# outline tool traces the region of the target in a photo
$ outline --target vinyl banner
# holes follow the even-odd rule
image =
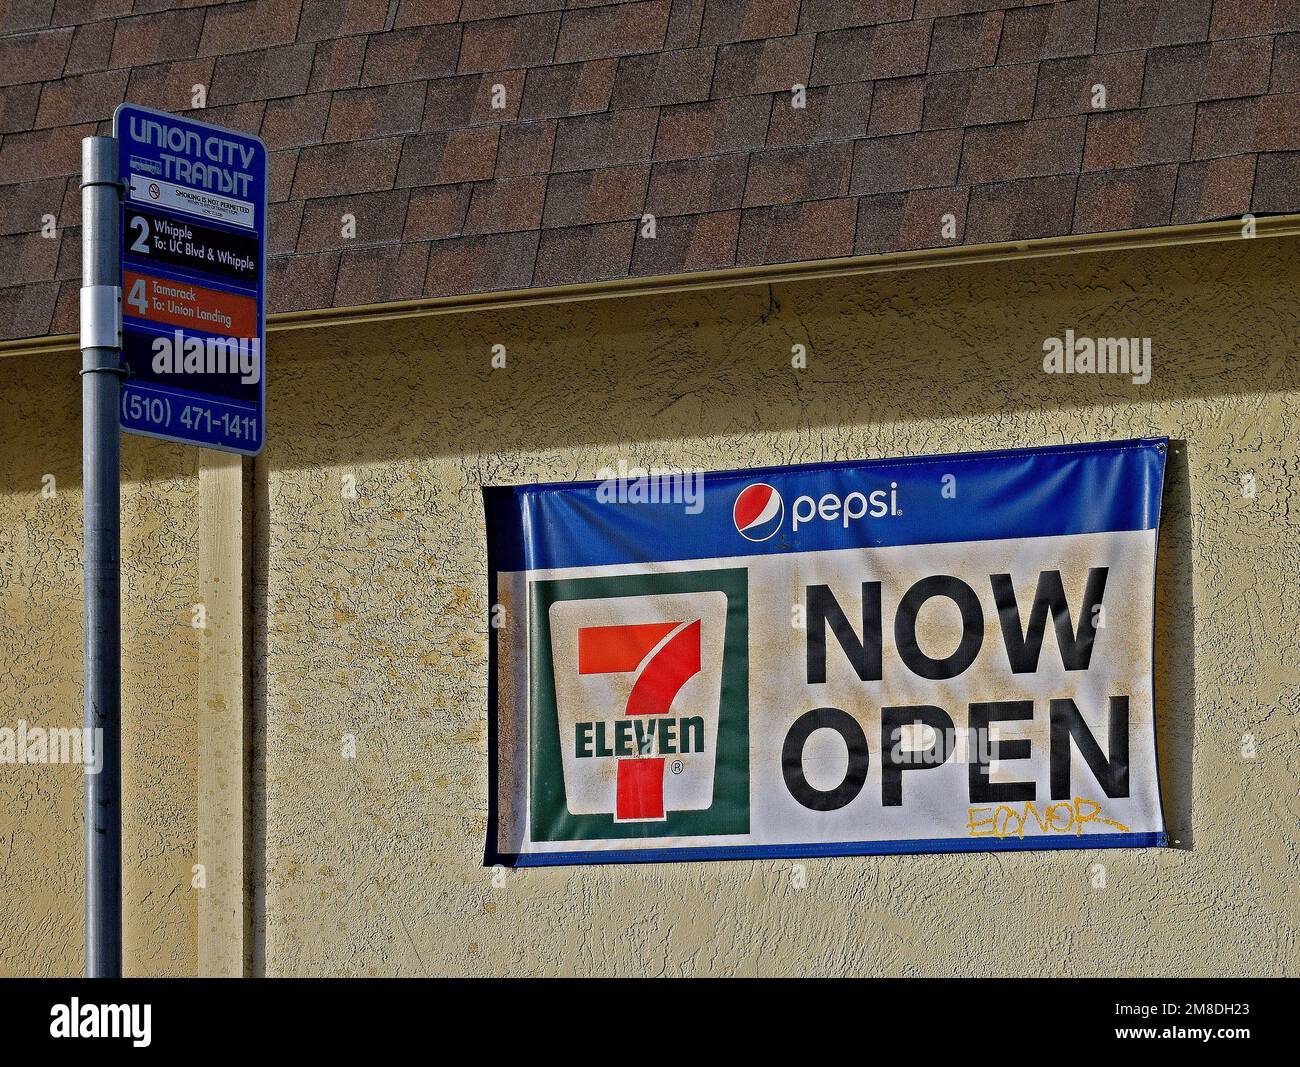
[[[1166,440],[1145,440],[879,461],[843,462],[714,473],[621,469],[600,471],[601,481],[485,488],[492,612],[489,827],[485,862],[515,865],[1164,845],[1158,781],[1152,672],[1155,565]]]

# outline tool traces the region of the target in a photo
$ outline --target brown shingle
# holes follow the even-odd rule
[[[309,90],[313,92],[351,87],[359,84],[367,39],[363,36],[320,42],[316,45],[313,66],[310,77]]]
[[[419,297],[423,294],[430,245],[417,243],[346,250],[341,254],[333,300],[334,306],[358,306]]]
[[[543,204],[547,199],[547,181],[542,175],[502,178],[474,185],[464,232],[468,234],[497,233],[537,229],[541,225]]]
[[[1147,54],[1146,77],[1141,102],[1148,106],[1252,95],[1267,91],[1272,61],[1272,40],[1265,38],[1248,39],[1184,45],[1152,50]]]
[[[513,121],[517,116],[523,94],[524,72],[516,70],[499,73],[471,74],[439,79],[429,82],[423,105],[422,130],[451,130],[465,127]],[[498,108],[494,105],[501,101],[506,106]]]
[[[462,5],[460,0],[400,0],[394,25],[397,29],[438,24],[456,21],[458,13]]]
[[[218,58],[212,77],[209,104],[220,104],[281,97],[298,97],[306,91],[313,65],[314,44],[279,47]]]
[[[38,128],[66,125],[72,123],[104,120],[110,118],[115,107],[124,100],[129,76],[128,70],[95,73],[48,82],[41,91],[39,108],[34,125]]]
[[[519,112],[520,117],[527,119],[560,117],[602,111],[609,106],[618,61],[612,58],[587,62],[533,68],[528,71]]]
[[[1280,35],[1274,39],[1274,52],[1269,91],[1273,93],[1286,93],[1300,91],[1300,32]]]
[[[650,168],[643,164],[639,165],[605,168],[600,170],[552,175],[546,189],[543,227],[560,227],[611,222],[639,218],[645,207]]]
[[[794,97],[790,94],[778,94],[773,98],[766,144],[773,146],[797,144],[865,136],[868,132],[874,82],[843,84],[806,89],[803,108],[793,107]]]
[[[654,145],[655,160],[688,158],[759,148],[765,141],[771,105],[766,97],[758,96],[703,102],[663,108],[659,114],[658,130]]]
[[[630,273],[634,275],[667,275],[728,267],[734,264],[741,214],[738,210],[680,217],[665,217],[657,220],[654,238],[646,237],[638,228]]]
[[[305,255],[282,256],[268,260],[267,275],[268,311],[272,313],[332,306],[339,259],[338,251]]]
[[[932,248],[960,243],[964,231],[969,190],[962,188],[941,188],[864,197],[859,201],[858,222],[855,250],[856,254],[873,254],[892,251]],[[943,236],[948,229],[954,234],[951,238]]]
[[[542,232],[532,284],[536,286],[554,286],[624,277],[629,270],[636,227],[635,222],[618,222],[595,226],[583,226],[565,229],[549,229]]]
[[[80,142],[82,138],[97,133],[96,123],[7,134],[0,143],[0,172],[6,184],[24,183],[57,176],[65,176],[80,172]]]
[[[49,80],[60,76],[72,41],[72,29],[63,29],[13,36],[4,38],[4,61],[0,66],[0,86]]]
[[[854,253],[858,255],[873,255],[893,251],[897,246],[906,201],[908,194],[903,192],[895,192],[860,197],[858,201],[854,248]]]
[[[326,129],[326,121],[330,110],[331,94],[320,93],[293,98],[283,98],[266,102],[260,134],[269,149],[296,147],[319,142]]]
[[[369,36],[365,51],[362,85],[374,85],[441,77],[456,72],[458,51],[461,45],[461,27],[455,24],[390,31]]]
[[[930,22],[907,22],[819,34],[809,84],[820,85],[899,76],[922,73],[926,68],[931,26]]]
[[[921,128],[924,108],[926,78],[919,76],[878,81],[874,88],[868,131],[872,137],[916,131]]]
[[[901,21],[913,17],[913,0],[804,0],[800,8],[798,27],[801,32],[833,30],[850,27],[872,25],[883,22]],[[923,12],[917,12],[915,18],[927,17]],[[987,6],[998,6],[991,1]]]
[[[1182,162],[1190,156],[1195,111],[1191,105],[1178,105],[1165,108],[1147,109],[1096,115],[1089,117],[1082,171],[1122,169],[1156,163]]]
[[[288,44],[294,42],[297,29],[301,0],[246,0],[206,9],[199,49],[204,54],[228,54]]]
[[[506,289],[526,288],[529,284],[537,254],[539,236],[537,231],[454,238],[430,244],[424,296],[441,296]]]
[[[1072,175],[1027,179],[975,186],[971,191],[967,209],[965,239],[967,243],[980,244],[1024,240],[1070,233],[1078,176]]]
[[[1296,29],[1297,8],[1294,0],[1216,0],[1213,6],[1213,16],[1210,27],[1210,37],[1216,39],[1251,36]]]
[[[706,0],[672,0],[668,26],[663,47],[667,49],[676,49],[693,47],[698,44]]]
[[[1244,214],[1250,210],[1252,189],[1255,183],[1256,159],[1255,155],[1243,155],[1182,164],[1179,169],[1172,221],[1176,224],[1193,223]]]
[[[390,4],[388,0],[303,0],[296,35],[297,41],[316,41],[381,31],[385,29]]]
[[[1259,155],[1255,172],[1255,184],[1250,209],[1256,212],[1270,212],[1293,213],[1300,210],[1300,151],[1265,152]]]
[[[902,191],[918,188],[954,184],[961,156],[962,136],[959,130],[935,130],[897,136],[863,140],[855,144],[851,187],[855,195]]]
[[[969,192],[967,188],[915,189],[907,194],[896,247],[901,250],[933,248],[960,243],[964,234]],[[951,232],[954,236],[946,237],[945,232]]]
[[[459,16],[462,21],[479,20],[556,10],[560,10],[569,5],[563,0],[462,0],[459,6]]]
[[[60,224],[73,225],[73,220],[62,219],[62,206],[68,182],[64,177],[53,177],[25,183],[5,185],[0,196],[0,234],[33,232],[41,228],[45,214],[55,215]]]
[[[1034,6],[1005,12],[997,60],[1000,64],[1037,61],[1041,59],[1086,55],[1094,51],[1097,10],[1096,0],[1069,0],[1064,3]]]
[[[535,66],[551,62],[561,17],[557,11],[538,14],[496,19],[465,24],[458,63],[455,69],[463,73]]]
[[[389,136],[419,130],[425,106],[425,84],[417,82],[386,86],[366,87],[318,95],[331,101],[328,108],[328,122],[324,129],[324,141],[337,141]]]
[[[131,67],[196,56],[204,24],[205,11],[197,8],[154,12],[117,20],[112,31],[110,62],[111,67]]]
[[[700,44],[721,44],[788,35],[796,31],[800,4],[799,0],[709,0],[706,6],[699,39]]]
[[[1300,128],[1300,92],[1282,95],[1208,102],[1197,106],[1196,128],[1193,155],[1199,159],[1257,151],[1288,151],[1295,147],[1296,130]]]
[[[928,76],[925,80],[924,129],[946,128],[1010,122],[1031,117],[1033,113],[1038,67],[1030,64]]]
[[[77,26],[64,67],[65,76],[105,70],[109,65],[114,35],[104,32],[103,27],[97,24]]]
[[[721,47],[717,53],[716,67],[711,90],[706,93],[715,98],[774,92],[789,92],[794,85],[807,83],[811,71],[815,42],[812,34],[774,40],[745,42]]]
[[[586,9],[568,10],[564,14],[555,46],[555,62],[566,62],[655,51],[662,45],[667,31],[670,8],[669,0],[642,0]]]
[[[693,49],[689,50],[624,57],[617,61],[617,70],[609,103],[610,109],[619,109],[701,101],[708,98],[714,71],[714,54],[712,49]]]
[[[0,288],[0,339],[5,339],[40,336],[49,331],[56,301],[60,290],[59,282],[47,282],[14,287]]]
[[[714,157],[657,163],[652,169],[647,197],[646,210],[657,216],[666,216],[719,211],[739,207],[743,199],[749,156],[742,153]]]
[[[1174,191],[1178,167],[1167,165],[1085,174],[1079,178],[1072,232],[1083,233],[1143,228],[1168,224],[1172,215]]]
[[[80,228],[70,227],[61,231],[53,238],[44,237],[39,231],[0,236],[0,262],[4,262],[6,275],[25,278],[35,282],[55,279],[62,246],[70,237],[80,244]]]
[[[494,126],[407,136],[404,142],[395,185],[402,187],[484,180],[493,176],[499,132]]]
[[[184,111],[190,108],[195,85],[211,86],[216,61],[210,58],[132,68],[128,84],[127,99],[138,105],[170,111]],[[208,92],[208,101],[210,105],[226,102],[216,97],[215,92]]]
[[[286,201],[279,203],[269,203],[268,208],[267,231],[268,235],[266,251],[268,257],[292,253],[297,245],[304,206],[303,201]]]
[[[795,205],[753,208],[743,212],[736,264],[779,263],[844,256],[852,253],[855,238],[857,200],[848,198],[807,202]]]
[[[658,112],[654,109],[640,109],[561,119],[558,123],[551,169],[556,172],[593,169],[605,166],[649,160],[654,141]]]
[[[1155,47],[1206,40],[1209,29],[1211,10],[1215,0],[1179,0],[1175,4],[1164,0],[1101,0],[1098,15],[1097,50],[1103,52]]]
[[[1077,172],[1082,155],[1086,120],[1081,116],[972,128],[966,132],[959,179],[960,184],[976,184],[1030,177]]]
[[[496,173],[500,176],[546,172],[550,169],[556,135],[556,123],[552,121],[537,122],[516,122],[503,127],[500,134]]]
[[[392,188],[400,157],[405,165],[402,138],[394,138],[386,140],[317,145],[301,149],[293,184],[293,198],[309,198],[348,193],[364,193]]]
[[[268,152],[268,203],[275,203],[288,200],[291,194],[299,156],[301,150],[297,148]]]
[[[1076,57],[1046,61],[1040,64],[1034,114],[1040,118],[1120,110],[1139,106],[1142,94],[1146,54],[1142,52],[1126,52],[1100,56]],[[1098,86],[1104,88],[1105,108],[1094,107]]]
[[[403,240],[437,240],[462,234],[472,190],[472,183],[416,188],[411,190],[407,210],[403,235]]]
[[[403,238],[408,196],[408,190],[390,190],[309,200],[304,206],[295,250],[301,253],[334,250],[360,246],[395,242]],[[351,237],[344,237],[344,218],[352,215]]]
[[[818,145],[771,149],[754,152],[750,158],[743,205],[753,207],[843,196],[847,194],[853,157],[851,142],[835,142]]]
[[[989,66],[996,61],[1002,32],[1003,14],[1000,10],[935,19],[931,36],[927,68],[931,73]]]

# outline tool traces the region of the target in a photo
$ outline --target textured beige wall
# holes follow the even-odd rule
[[[454,316],[276,337],[271,359],[270,448],[257,466],[255,608],[268,619],[255,680],[256,750],[266,755],[254,823],[261,966],[270,974],[1187,974],[1296,974],[1300,885],[1297,712],[1300,615],[1300,397],[1297,241],[1288,239],[1093,256]],[[793,889],[789,860],[561,868],[507,874],[499,887],[479,864],[485,825],[486,589],[481,484],[586,477],[619,460],[714,468],[1156,435],[1184,439],[1171,464],[1158,589],[1159,692],[1164,789],[1176,849],[805,860],[807,888]],[[1050,377],[1041,372],[1042,340],[1072,327],[1080,335],[1152,335],[1156,373],[1144,388],[1113,377]],[[808,370],[790,370],[790,346],[807,345]],[[490,370],[490,347],[506,345],[508,369]],[[357,735],[357,759],[340,758],[345,733]],[[1105,863],[1107,888],[1090,886],[1094,863]],[[1241,758],[1243,734],[1256,737],[1257,758]],[[1240,477],[1255,476],[1257,497],[1243,498]],[[356,476],[359,500],[340,491],[346,475]]]
[[[191,628],[190,606],[196,598],[197,452],[164,443],[123,437],[123,763],[124,969],[127,974],[182,975],[196,971],[194,892],[190,888],[196,830],[195,769],[198,632]],[[82,713],[81,446],[79,356],[0,358],[0,726],[15,728],[19,718],[40,726],[80,727]],[[0,764],[0,975],[79,975],[83,968],[82,770],[77,766]],[[55,496],[42,497],[42,478],[53,474]]]
[[[255,466],[252,869],[256,968],[269,974],[1297,973],[1297,819],[1300,586],[1300,396],[1297,240],[1284,239],[495,312],[276,336],[271,357],[270,448]],[[479,485],[582,476],[620,460],[714,468],[1159,434],[1187,442],[1173,454],[1162,535],[1158,630],[1163,786],[1177,849],[806,860],[807,889],[792,888],[789,860],[559,869],[507,873],[499,886],[479,864],[485,824],[485,571]],[[200,635],[188,625],[198,587],[199,452],[125,437],[126,962],[129,973],[185,974],[196,970],[194,891]],[[80,587],[79,397],[73,357],[0,358],[0,722],[80,722]],[[76,768],[0,768],[0,975],[77,973],[81,968],[80,773]],[[1041,341],[1070,327],[1082,334],[1153,336],[1156,372],[1150,384],[1041,374]],[[808,346],[808,370],[789,369],[793,343]],[[508,369],[488,369],[495,343],[507,345]],[[357,759],[340,758],[343,734],[357,735]],[[42,474],[57,476],[58,496],[40,497]],[[1106,889],[1089,885],[1096,861],[1107,867]],[[1246,733],[1256,737],[1256,759],[1239,755]],[[1239,491],[1246,472],[1258,480],[1254,500]],[[341,493],[344,475],[356,477],[359,499]]]

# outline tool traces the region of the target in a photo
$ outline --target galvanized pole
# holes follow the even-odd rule
[[[82,220],[83,232],[80,342],[82,354],[84,545],[84,724],[95,758],[86,762],[84,798],[86,977],[120,977],[122,932],[121,890],[120,623],[120,492],[119,419],[121,363],[120,219],[120,197],[117,142],[113,137],[93,136],[82,139]]]

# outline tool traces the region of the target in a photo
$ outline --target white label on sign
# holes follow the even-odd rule
[[[190,188],[143,175],[131,174],[129,197],[136,202],[184,212],[221,221],[250,229],[254,227],[254,205],[250,202]]]

